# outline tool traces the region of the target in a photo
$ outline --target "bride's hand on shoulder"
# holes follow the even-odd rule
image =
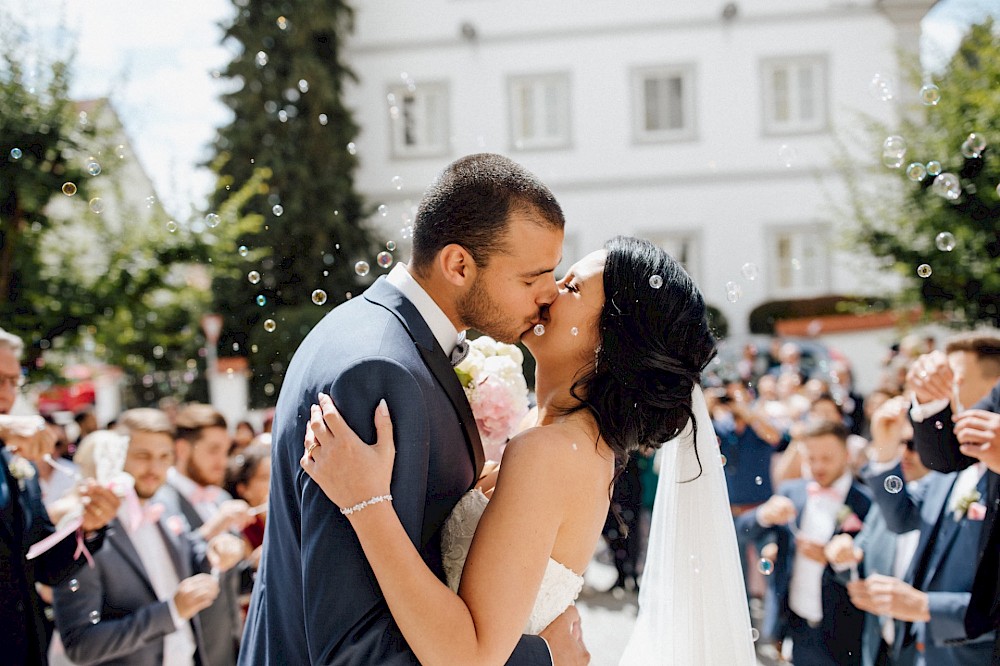
[[[320,393],[318,405],[313,405],[304,443],[304,451],[300,461],[301,467],[319,486],[331,501],[341,508],[347,508],[372,498],[389,494],[395,449],[391,419],[385,401],[381,401],[375,412],[374,419],[377,441],[369,446],[347,424],[328,395]]]

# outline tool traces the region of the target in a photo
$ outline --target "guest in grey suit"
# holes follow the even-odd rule
[[[241,544],[226,543],[233,536],[223,535],[206,547],[204,542],[183,532],[183,522],[166,519],[161,507],[148,501],[165,481],[166,472],[174,458],[172,427],[166,415],[155,409],[136,409],[123,413],[118,426],[128,433],[127,445],[116,433],[96,432],[83,441],[78,457],[84,462],[98,446],[127,446],[124,471],[135,477],[134,495],[126,498],[106,537],[106,546],[96,554],[94,568],[83,567],[74,578],[54,588],[55,619],[68,657],[76,664],[187,665],[201,663],[204,643],[196,613],[211,604],[218,594],[218,582],[205,572],[210,556],[221,571],[234,566],[242,552]]]
[[[498,155],[480,154],[465,157],[448,166],[423,196],[414,226],[412,262],[398,265],[363,294],[334,309],[309,334],[292,357],[275,411],[269,511],[262,560],[255,583],[239,663],[333,664],[342,666],[418,664],[392,616],[350,523],[298,466],[311,407],[320,391],[332,395],[347,422],[367,441],[375,441],[372,417],[379,400],[385,397],[399,432],[391,487],[395,511],[424,561],[444,581],[439,530],[460,497],[476,483],[484,464],[484,454],[471,410],[449,360],[466,328],[474,328],[505,342],[515,342],[543,319],[542,312],[557,295],[554,273],[562,254],[564,216],[549,190],[522,167]],[[586,663],[587,653],[573,628],[575,610],[570,609],[539,636],[522,636],[509,663],[551,665],[550,650],[560,663]]]

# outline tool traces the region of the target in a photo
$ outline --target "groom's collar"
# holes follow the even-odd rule
[[[393,314],[407,330],[416,344],[427,350],[434,350],[437,346],[435,337],[431,329],[421,313],[415,305],[400,289],[389,282],[386,277],[380,277],[364,292],[363,297],[370,302],[384,308]]]
[[[413,304],[446,355],[450,355],[457,344],[459,333],[450,320],[440,307],[417,281],[403,264],[397,264],[386,277],[386,282],[397,289]]]

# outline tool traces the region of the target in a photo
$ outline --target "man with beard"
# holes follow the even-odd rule
[[[206,541],[229,530],[240,530],[253,520],[246,502],[234,499],[222,489],[231,441],[224,416],[208,404],[189,404],[179,410],[174,420],[177,462],[170,471],[167,484],[157,497],[168,507],[168,513],[180,514]],[[219,595],[215,602],[199,614],[203,629],[212,639],[207,642],[202,661],[207,666],[233,666],[236,662],[242,628],[239,596],[244,585],[243,574],[245,566],[236,568],[219,578]]]

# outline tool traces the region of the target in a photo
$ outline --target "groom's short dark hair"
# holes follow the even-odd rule
[[[479,267],[487,266],[490,256],[503,249],[506,230],[511,214],[517,212],[532,214],[540,224],[561,230],[565,223],[561,208],[548,188],[522,166],[500,154],[480,153],[463,157],[450,164],[429,187],[420,204],[414,226],[412,266],[417,273],[423,273],[432,263],[436,255],[449,244],[459,244],[472,255]]]

